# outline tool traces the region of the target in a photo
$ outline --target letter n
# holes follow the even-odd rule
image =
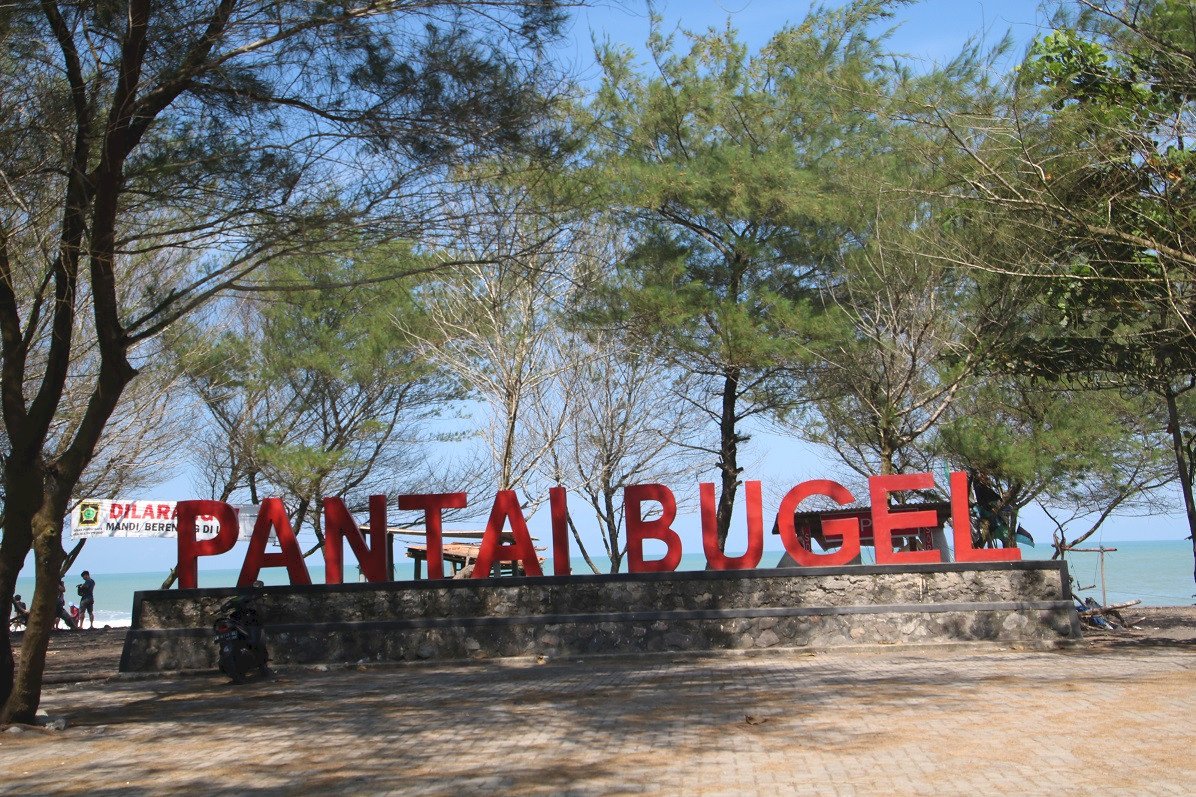
[[[324,535],[325,584],[343,584],[343,544],[346,539],[356,557],[366,581],[374,583],[387,581],[387,552],[386,495],[374,495],[369,497],[370,525],[368,543],[340,497],[324,497]]]

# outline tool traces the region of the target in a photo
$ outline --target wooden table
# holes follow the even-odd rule
[[[451,566],[453,578],[477,559],[481,548],[480,544],[456,543],[443,543],[442,548],[442,560]],[[417,581],[423,578],[422,572],[423,564],[427,558],[427,544],[407,544],[406,556],[414,561],[414,577]],[[491,575],[524,575],[522,566],[517,562],[496,562]]]
[[[486,533],[482,530],[443,530],[441,534],[442,541],[442,559],[451,565],[454,576],[478,557],[480,543],[447,542],[451,539],[481,540]],[[428,537],[425,530],[389,527],[387,531],[387,561],[391,581],[395,580],[395,554],[394,549],[396,537]],[[404,542],[407,558],[414,560],[414,579],[423,579],[423,563],[427,558],[427,543]],[[496,562],[492,570],[492,575],[526,576],[521,562]],[[506,545],[514,542],[514,534],[510,531],[502,531],[500,535],[500,543]],[[368,533],[369,525],[360,526],[362,533]]]
[[[451,565],[453,578],[477,559],[481,548],[480,544],[456,543],[445,543],[442,547],[442,560]],[[496,561],[491,569],[491,576],[498,577],[505,575],[510,576],[522,576],[527,575],[520,561]],[[422,564],[427,558],[427,544],[408,544],[406,556],[414,560],[414,578],[418,580],[422,579]]]

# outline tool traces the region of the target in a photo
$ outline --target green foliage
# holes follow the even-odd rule
[[[1020,69],[1020,78],[1028,85],[1041,85],[1049,87],[1057,93],[1054,108],[1063,109],[1071,101],[1102,106],[1131,117],[1153,104],[1153,96],[1148,85],[1135,83],[1131,77],[1116,66],[1109,54],[1100,44],[1084,39],[1072,28],[1055,31],[1035,41],[1030,50],[1026,64]]]
[[[850,325],[849,332],[808,369],[811,399],[809,433],[815,441],[830,446],[849,468],[861,475],[927,470],[929,449],[922,438],[929,437],[953,401],[975,381],[976,371],[990,346],[1002,335],[1008,316],[997,308],[1008,305],[1001,294],[988,300],[972,275],[955,268],[934,255],[957,241],[955,234],[946,237],[935,206],[887,197],[883,207],[878,208],[869,239],[844,255],[841,276],[833,294],[836,307]]]
[[[950,419],[944,423],[936,441],[937,452],[955,466],[964,468],[993,488],[999,497],[1000,507],[1015,519],[1007,528],[1006,544],[1013,544],[1017,510],[1035,501],[1054,511],[1063,510],[1075,516],[1104,517],[1116,507],[1141,501],[1143,490],[1156,487],[1166,479],[1168,452],[1158,429],[1150,419],[1149,401],[1111,391],[1088,391],[1056,385],[1042,386],[1029,379],[991,375],[981,386],[963,396],[953,407]],[[978,534],[986,543],[997,530],[982,522]]]
[[[1062,390],[1039,390],[1016,383],[1002,383],[994,379],[961,401],[951,421],[944,425],[940,438],[942,450],[953,460],[1004,484],[1018,486],[1019,497],[1026,500],[1046,489],[1065,488],[1093,470],[1110,466],[1124,436],[1116,416],[1112,414],[1107,394],[1079,394]]]
[[[1023,336],[1007,352],[1006,368],[1018,374],[1039,376],[1064,387],[1117,388],[1137,396],[1153,396],[1140,412],[1173,455],[1172,478],[1178,477],[1191,529],[1196,533],[1196,501],[1193,497],[1190,457],[1196,436],[1184,396],[1196,387],[1195,249],[1196,183],[1190,140],[1196,97],[1196,7],[1176,0],[1146,0],[1123,9],[1113,4],[1080,4],[1077,12],[1061,15],[1054,32],[1036,42],[1019,74],[1017,95],[1006,118],[973,139],[975,159],[987,173],[972,181],[990,207],[1001,207],[1010,222],[1024,224],[1037,245],[1011,268],[1041,275],[1038,300]]]
[[[394,471],[400,461],[420,458],[419,441],[427,437],[414,429],[442,412],[444,405],[460,395],[460,385],[418,355],[405,331],[425,324],[414,297],[419,281],[393,278],[392,274],[419,270],[420,258],[404,243],[361,249],[352,243],[324,252],[274,262],[266,275],[275,288],[259,301],[243,306],[242,323],[217,335],[208,345],[195,335],[185,336],[175,348],[183,351],[183,366],[214,421],[222,427],[235,456],[208,464],[222,471],[211,475],[213,487],[224,493],[246,489],[274,489],[309,506],[324,495],[362,495],[371,488],[385,490],[401,476]],[[310,285],[323,286],[317,290],[297,288]]]
[[[731,28],[686,35],[687,50],[655,29],[648,43],[657,74],[641,76],[628,51],[606,46],[599,53],[604,81],[576,127],[589,132],[588,161],[578,174],[598,207],[609,206],[630,223],[631,251],[608,295],[608,310],[619,320],[654,337],[685,369],[708,378],[706,394],[695,398],[718,424],[718,443],[710,448],[723,475],[719,534],[725,534],[738,475],[737,451],[744,437],[740,424],[756,414],[783,412],[798,399],[783,374],[839,335],[840,317],[827,309],[820,293],[853,229],[862,228],[875,177],[892,167],[886,125],[877,114],[891,92],[893,78],[872,28],[889,13],[885,3],[867,2],[832,11],[814,10],[802,23],[779,31],[759,53],[750,53]]]
[[[1050,290],[1048,302],[1059,310],[1069,333],[1088,332],[1091,366],[1102,367],[1098,343],[1124,330],[1146,334],[1140,347],[1158,362],[1176,359],[1160,349],[1192,348],[1191,276],[1196,262],[1190,246],[1196,214],[1196,182],[1188,136],[1196,88],[1196,67],[1191,60],[1196,12],[1189,3],[1154,0],[1136,5],[1133,19],[1090,9],[1034,44],[1019,77],[1027,92],[1041,86],[1049,109],[1034,139],[1026,140],[1028,155],[1044,164],[1036,176],[1043,185],[1022,187],[1023,195],[1045,189],[1043,205],[1053,206],[1059,234],[1053,256],[1069,278]],[[1126,364],[1113,350],[1109,357],[1114,372]]]
[[[421,3],[285,0],[114,2],[81,0],[68,3],[8,3],[0,12],[0,107],[0,160],[5,166],[5,199],[0,202],[0,321],[5,343],[0,371],[9,454],[5,461],[5,530],[0,545],[0,606],[5,606],[26,553],[36,551],[39,597],[17,676],[6,636],[0,638],[0,720],[33,720],[49,628],[42,619],[62,560],[61,519],[134,370],[135,349],[232,286],[245,288],[265,262],[339,240],[379,242],[422,235],[436,213],[424,198],[451,169],[497,151],[541,152],[536,121],[547,105],[541,43],[560,28],[560,2],[512,3],[501,0],[433,0]],[[49,438],[60,415],[81,316],[93,318],[99,367],[79,381],[91,385],[87,410],[63,446]],[[157,274],[132,284],[122,260],[152,254]]]
[[[391,275],[419,269],[419,259],[405,242],[361,249],[351,246],[325,254],[291,257],[272,266],[267,277],[273,284],[314,287],[276,293],[261,308],[264,353],[287,372],[306,371],[332,383],[363,384],[397,378],[399,382],[426,376],[431,369],[412,355],[410,341],[405,341],[401,330],[408,324],[416,323],[419,311],[413,298],[414,279],[393,279]]]

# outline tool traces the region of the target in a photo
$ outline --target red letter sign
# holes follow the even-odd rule
[[[729,557],[719,550],[717,542],[717,518],[715,504],[715,489],[713,483],[703,483],[699,484],[703,542],[706,559],[711,569],[718,570],[752,569],[758,565],[762,557],[763,547],[763,537],[761,483],[757,481],[747,481],[745,485],[748,543],[746,552],[741,557]]]
[[[427,562],[429,579],[443,579],[442,526],[441,510],[448,508],[464,508],[467,504],[466,492],[443,494],[424,494],[400,495],[398,500],[399,508],[403,510],[424,510],[427,539]]]
[[[553,570],[555,576],[567,576],[571,574],[571,565],[569,555],[569,546],[567,522],[568,516],[566,491],[564,487],[558,486],[549,489],[551,519],[553,542]]]
[[[178,552],[177,575],[180,589],[197,589],[197,560],[199,556],[217,555],[231,550],[239,537],[239,526],[235,509],[225,502],[210,500],[189,500],[177,502],[177,548]],[[195,523],[197,516],[215,516],[219,525],[217,537],[202,541],[196,541]]]
[[[524,518],[521,512],[516,494],[513,490],[502,490],[497,493],[472,574],[474,578],[487,578],[495,561],[521,561],[526,574],[532,576],[542,576],[542,571]],[[509,520],[514,540],[510,545],[501,544],[501,532]]]
[[[950,477],[950,491],[955,560],[962,562],[999,561],[1016,561],[1022,559],[1019,547],[974,549],[970,521],[967,474],[963,472],[951,472]]]
[[[673,572],[680,562],[682,551],[681,539],[670,526],[676,515],[675,496],[666,486],[658,484],[626,486],[624,495],[627,529],[627,555],[629,572]],[[668,550],[663,558],[645,563],[643,556],[643,541],[646,537],[664,541]],[[660,503],[663,515],[654,521],[643,521],[640,504],[645,501],[654,501]]]
[[[934,550],[895,552],[892,541],[892,532],[896,530],[938,528],[937,512],[929,510],[892,513],[888,503],[889,492],[905,490],[929,489],[934,487],[933,475],[926,473],[916,474],[896,474],[869,477],[869,482],[875,551],[877,564],[937,563],[941,561],[940,551]]]
[[[324,556],[326,571],[325,584],[343,584],[343,542],[346,537],[366,580],[373,583],[387,581],[386,495],[374,495],[369,497],[370,521],[370,542],[368,546],[358,526],[350,514],[341,498],[324,498]]]
[[[806,548],[797,537],[794,522],[794,515],[799,504],[807,498],[816,495],[827,496],[841,506],[854,502],[854,496],[839,483],[829,480],[812,480],[801,483],[790,490],[783,499],[778,512],[777,525],[785,549],[798,565],[805,567],[847,565],[860,556],[860,532],[859,521],[853,517],[822,520],[823,537],[837,536],[843,538],[840,550],[830,553],[817,554]]]
[[[263,567],[287,567],[291,584],[309,585],[311,581],[297,540],[291,526],[281,499],[268,497],[261,503],[243,566],[238,581],[238,587],[252,586]],[[278,553],[265,553],[272,527],[282,550]]]

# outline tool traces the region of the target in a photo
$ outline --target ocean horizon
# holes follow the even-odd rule
[[[1106,542],[1102,544],[1119,550],[1106,555],[1104,588],[1110,604],[1139,599],[1146,606],[1190,605],[1194,603],[1193,561],[1192,548],[1187,540]],[[127,627],[131,622],[134,592],[157,590],[168,575],[166,571],[106,573],[93,570],[92,575],[96,582],[96,601],[95,618],[97,626]],[[1069,571],[1080,597],[1102,598],[1098,553],[1073,553],[1068,556]],[[235,586],[240,569],[204,569],[200,566],[198,586],[206,588]],[[259,577],[267,586],[288,584],[286,568],[266,568]],[[685,554],[678,568],[683,571],[702,570],[706,564],[703,554]],[[413,561],[404,559],[396,565],[396,581],[410,580],[414,577]],[[1050,559],[1050,547],[1022,548],[1024,559]],[[27,604],[34,588],[32,576],[17,579],[17,594],[24,595]],[[66,577],[68,602],[77,603],[75,586],[82,580],[76,571]],[[764,551],[761,567],[774,567],[785,553],[778,549]],[[585,575],[593,572],[582,557],[572,557],[571,563],[573,575]],[[308,566],[313,583],[323,583],[324,567]],[[544,573],[552,573],[552,559],[544,563]],[[346,562],[347,575],[356,573],[355,565]]]

